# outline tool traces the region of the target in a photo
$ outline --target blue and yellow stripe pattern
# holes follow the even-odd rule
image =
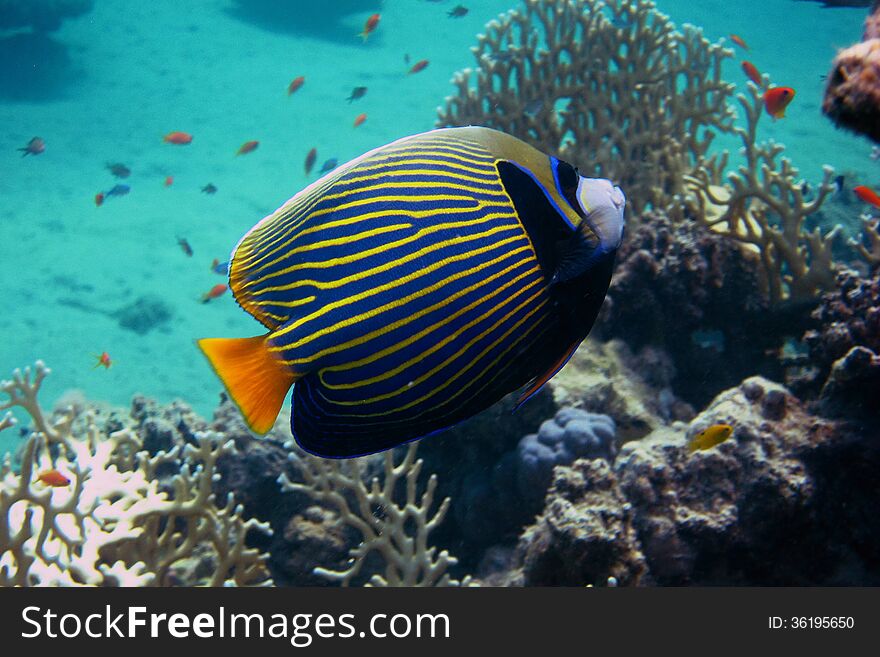
[[[556,186],[550,158],[507,135],[482,128],[438,130],[401,140],[362,156],[309,186],[256,226],[237,245],[230,264],[230,286],[238,303],[270,330],[266,336],[242,340],[206,339],[199,343],[255,431],[268,431],[293,382],[292,432],[299,443],[310,452],[329,457],[349,457],[383,450],[450,426],[478,412],[551,369],[585,337],[591,326],[573,327],[570,313],[560,311],[561,297],[552,289],[547,263],[557,257],[540,245],[570,241],[582,222],[578,210]],[[544,216],[522,220],[523,207]],[[508,188],[512,179],[521,187],[514,198]],[[534,239],[535,225],[543,225],[541,239]],[[502,170],[499,163],[512,161],[517,167]],[[607,280],[598,284],[604,297]]]

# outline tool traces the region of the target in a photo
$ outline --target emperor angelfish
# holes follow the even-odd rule
[[[293,384],[291,427],[297,443],[309,453],[332,458],[352,457],[385,450],[447,428],[491,406],[507,394],[522,388],[520,404],[540,389],[563,366],[590,331],[607,291],[624,225],[625,195],[608,180],[583,178],[574,167],[507,134],[482,127],[440,129],[400,139],[352,160],[305,188],[243,236],[230,257],[229,286],[237,302],[269,330],[253,338],[205,338],[197,342],[255,433],[269,432]]]

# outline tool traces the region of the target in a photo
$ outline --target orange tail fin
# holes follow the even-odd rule
[[[281,363],[277,355],[269,350],[267,343],[268,334],[249,338],[212,338],[197,340],[198,345],[223,383],[232,399],[240,409],[249,427],[256,433],[265,434],[271,430],[285,400],[287,393],[298,377]]]

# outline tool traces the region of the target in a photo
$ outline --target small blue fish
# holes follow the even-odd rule
[[[326,161],[322,166],[319,173],[326,173],[332,170],[337,167],[338,162],[337,158],[331,158]]]
[[[222,275],[226,275],[228,271],[228,261],[223,262],[219,262],[215,259],[212,267],[212,271],[217,274]]]
[[[103,195],[106,197],[104,198],[114,196],[122,196],[127,195],[130,191],[130,186],[123,184],[117,184]]]

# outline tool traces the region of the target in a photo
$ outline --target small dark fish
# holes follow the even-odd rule
[[[185,238],[178,237],[177,240],[178,244],[187,256],[192,257],[193,255],[193,250],[188,242]]]
[[[350,95],[347,99],[349,103],[361,98],[367,93],[368,88],[365,86],[358,86],[353,89]]]
[[[405,53],[404,56],[404,60],[405,64],[409,65],[411,61],[411,59],[409,53]]]
[[[107,163],[105,166],[111,173],[114,177],[119,178],[127,178],[131,174],[131,170],[127,166],[122,163]]]
[[[410,74],[414,74],[419,72],[425,69],[429,64],[429,60],[424,59],[417,62],[412,66],[408,72]]]
[[[309,175],[315,164],[317,156],[317,149],[313,147],[308,153],[305,160],[304,166],[306,175]]]
[[[213,195],[219,190],[213,183],[209,183],[200,189],[204,193]]]
[[[834,181],[835,190],[838,194],[844,191],[845,187],[845,179],[843,175],[839,175],[835,177]]]
[[[116,196],[123,196],[127,195],[130,191],[130,186],[123,184],[117,184],[111,189],[104,193],[105,198]]]
[[[23,157],[30,155],[37,155],[43,153],[45,150],[45,143],[43,139],[39,137],[33,137],[26,146],[18,149],[18,150],[23,152]]]
[[[453,18],[459,18],[463,17],[468,14],[469,9],[462,5],[458,5],[447,13],[448,17]]]
[[[528,102],[524,107],[523,112],[531,116],[535,115],[542,109],[544,104],[544,100],[540,98]]]
[[[332,170],[337,166],[338,162],[337,158],[332,158],[325,161],[320,170],[320,173],[324,173],[328,172]]]
[[[633,24],[630,20],[619,15],[610,21],[612,25],[616,28],[621,30],[629,28]]]
[[[514,53],[509,50],[503,50],[487,55],[488,59],[494,63],[505,63],[510,61],[513,59]]]

